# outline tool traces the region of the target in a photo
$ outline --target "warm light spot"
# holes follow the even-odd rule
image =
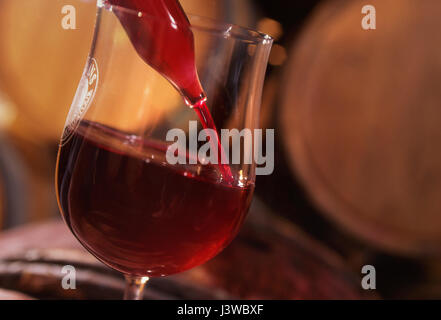
[[[268,18],[264,18],[259,21],[257,26],[258,30],[273,37],[276,41],[277,40],[283,35],[283,30],[282,26],[278,21]]]
[[[229,38],[231,35],[232,26],[228,26],[230,27],[225,31],[224,32],[224,38]]]
[[[11,102],[9,101],[4,97],[0,95],[0,128],[6,128],[12,124],[16,118],[17,113],[15,108]]]
[[[240,187],[244,187],[245,186],[244,179],[245,181],[243,174],[243,170],[240,170],[239,173],[239,179],[238,183]]]
[[[274,66],[279,66],[283,65],[287,58],[287,53],[286,49],[282,46],[277,44],[273,46],[269,59],[269,64],[270,64]]]

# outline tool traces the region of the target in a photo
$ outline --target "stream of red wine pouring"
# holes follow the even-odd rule
[[[131,9],[140,12],[135,20],[132,12],[118,10],[114,11],[120,21],[137,53],[144,61],[168,80],[182,95],[187,105],[194,109],[197,114],[204,129],[213,129],[216,133],[216,141],[210,141],[218,151],[218,161],[220,170],[224,180],[228,183],[232,184],[234,180],[230,167],[222,162],[225,152],[219,139],[214,121],[206,103],[207,99],[199,80],[195,62],[194,37],[189,20],[178,0],[107,0],[107,4]]]

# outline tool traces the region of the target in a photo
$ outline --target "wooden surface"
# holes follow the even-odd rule
[[[13,291],[0,289],[0,300],[32,300],[32,298],[26,295],[18,293]]]
[[[298,230],[276,218],[253,209],[254,218],[249,219],[240,234],[227,249],[214,259],[204,265],[179,275],[152,280],[146,291],[146,298],[168,298],[172,299],[187,298],[205,298],[212,299],[225,298],[262,299],[349,299],[367,297],[360,289],[360,278],[347,269],[338,256],[311,240]],[[116,299],[122,296],[123,282],[121,276],[98,262],[79,245],[67,228],[60,220],[37,225],[31,225],[6,232],[0,235],[0,288],[17,291],[38,298],[63,298],[86,299],[107,298]],[[61,267],[67,264],[75,266],[77,270],[77,290],[61,290]]]
[[[441,155],[439,144],[441,137],[441,70],[440,66],[441,46],[440,20],[441,2],[437,0],[401,0],[398,7],[397,0],[373,0],[368,3],[377,9],[377,30],[367,32],[361,28],[361,9],[366,3],[360,0],[338,0],[326,2],[318,7],[299,39],[292,47],[290,61],[284,81],[282,110],[279,118],[282,125],[283,138],[292,170],[320,210],[347,232],[380,249],[407,255],[439,255],[441,251]]]

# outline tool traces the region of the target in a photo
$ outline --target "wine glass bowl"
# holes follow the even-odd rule
[[[177,273],[201,264],[211,258],[226,246],[239,229],[249,205],[254,186],[252,181],[245,187],[225,185],[218,182],[218,168],[207,165],[171,166],[167,164],[164,149],[165,145],[109,128],[93,122],[83,121],[70,139],[60,150],[58,169],[58,183],[60,203],[66,222],[82,244],[104,263],[126,274],[157,277]]]
[[[252,130],[257,128],[261,94],[266,65],[272,41],[268,36],[232,25],[226,25],[197,16],[189,16],[189,26],[194,42],[194,68],[204,94],[203,105],[188,106],[188,102],[176,88],[176,82],[143,57],[134,45],[135,35],[128,33],[124,21],[146,19],[145,14],[99,1],[96,28],[90,55],[67,119],[58,154],[56,180],[58,202],[63,217],[72,232],[85,248],[107,265],[125,274],[138,291],[129,297],[139,298],[139,292],[147,277],[160,277],[184,271],[199,265],[212,258],[228,245],[240,229],[252,199],[255,180],[255,163],[244,161],[244,154],[253,153],[253,143],[246,140],[225,150],[219,144],[219,150],[231,156],[230,149],[239,148],[242,155],[238,163],[204,163],[189,145],[204,146],[204,141],[198,140],[203,129],[210,128],[218,134],[223,129]],[[184,163],[171,164],[167,157],[168,149],[176,142],[169,139],[169,133],[178,130],[185,135]],[[167,28],[168,21],[156,21],[155,25],[166,25],[151,29],[156,40],[147,50],[167,50],[169,39],[159,30]],[[211,145],[218,136],[205,141]],[[125,19],[119,19],[123,11]]]

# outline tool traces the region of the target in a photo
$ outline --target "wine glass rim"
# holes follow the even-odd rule
[[[190,13],[186,13],[190,21],[190,28],[193,29],[208,32],[217,33],[225,37],[231,37],[237,40],[254,43],[272,44],[273,38],[269,35],[251,28],[245,27],[231,23],[225,23],[215,19]],[[123,11],[135,15],[139,17],[144,16],[148,16],[154,19],[159,19],[147,13],[122,6],[109,4],[107,0],[98,0],[98,6],[110,11]]]

